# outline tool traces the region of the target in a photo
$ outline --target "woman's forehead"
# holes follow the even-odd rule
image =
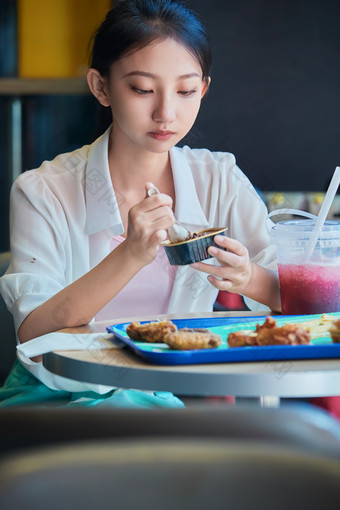
[[[201,66],[196,57],[192,55],[187,47],[173,39],[168,38],[163,40],[157,39],[146,45],[133,51],[129,52],[112,65],[127,74],[137,70],[148,72],[155,75],[167,70],[175,71],[177,76],[192,74],[197,74],[200,78],[202,74]]]

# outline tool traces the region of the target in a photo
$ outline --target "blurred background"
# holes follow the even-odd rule
[[[308,210],[317,214],[335,167],[340,164],[340,99],[339,94],[340,72],[339,58],[340,50],[340,2],[336,0],[189,0],[184,3],[194,9],[207,27],[213,52],[212,86],[205,99],[195,127],[183,142],[193,147],[206,147],[212,150],[230,151],[235,154],[238,164],[255,186],[270,210],[284,207]],[[107,120],[89,93],[85,80],[89,50],[89,42],[96,27],[112,4],[112,0],[0,0],[0,251],[9,250],[8,221],[9,192],[13,181],[22,171],[38,167],[44,160],[93,141],[107,126]],[[337,195],[329,217],[340,218],[340,203]]]
[[[92,142],[103,130],[101,112],[96,100],[90,95],[85,79],[89,55],[89,44],[94,31],[112,5],[112,0],[0,0],[0,219],[0,251],[9,250],[8,208],[10,188],[14,180],[22,171],[38,167],[44,160],[53,158],[60,153],[70,151],[78,147]]]

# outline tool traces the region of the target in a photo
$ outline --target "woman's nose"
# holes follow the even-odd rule
[[[155,107],[153,114],[153,120],[157,122],[169,123],[176,119],[174,106],[171,100],[167,98],[161,98]]]

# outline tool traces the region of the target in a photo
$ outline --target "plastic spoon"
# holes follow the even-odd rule
[[[174,243],[186,240],[191,234],[189,230],[186,227],[176,220],[175,219],[175,224],[168,228],[168,235],[171,242]],[[147,196],[150,196],[154,194],[160,193],[156,186],[152,185],[147,192]]]
[[[327,191],[325,197],[318,215],[307,246],[305,254],[306,260],[307,261],[309,260],[313,252],[318,238],[328,214],[338,188],[340,183],[340,168],[338,165],[335,170]]]

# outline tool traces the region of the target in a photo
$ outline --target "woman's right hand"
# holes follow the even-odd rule
[[[172,199],[170,196],[160,193],[148,196],[129,210],[128,217],[128,224],[126,241],[124,243],[129,250],[130,254],[138,259],[139,263],[146,265],[152,262],[156,256],[160,245],[167,237],[167,229],[174,224],[175,220],[172,209]],[[146,192],[147,190],[151,183],[146,183]]]

